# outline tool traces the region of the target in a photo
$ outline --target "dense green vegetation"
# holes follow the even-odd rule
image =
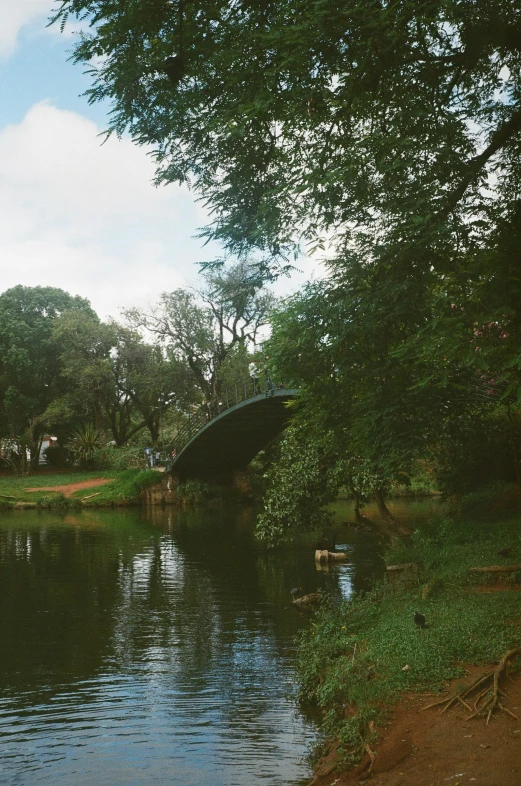
[[[419,466],[428,466],[440,490],[448,494],[463,494],[493,480],[520,481],[521,419],[519,369],[517,359],[519,337],[519,280],[511,284],[518,299],[517,305],[500,295],[494,301],[479,273],[470,273],[458,284],[460,273],[425,271],[425,281],[413,281],[398,270],[387,269],[379,262],[349,257],[338,264],[328,279],[308,286],[284,303],[273,317],[273,335],[267,346],[274,376],[304,390],[292,427],[282,442],[279,466],[271,470],[269,504],[262,525],[270,524],[272,538],[291,525],[299,527],[307,523],[300,513],[303,486],[308,482],[311,455],[322,457],[313,465],[315,500],[318,487],[331,499],[335,492],[334,478],[360,495],[374,494],[380,499],[384,518],[383,496],[398,482],[410,483]],[[284,486],[286,470],[291,472],[295,481]],[[287,469],[287,456],[291,456],[291,470]],[[502,274],[499,263],[496,278]]]
[[[94,82],[87,94],[91,101],[111,101],[113,108],[109,130],[118,134],[128,129],[136,142],[156,148],[159,182],[188,182],[209,205],[214,222],[207,233],[235,250],[255,247],[276,257],[303,239],[319,244],[329,232],[342,250],[353,237],[373,248],[386,244],[389,262],[411,273],[428,262],[439,266],[455,252],[460,259],[516,210],[519,179],[519,146],[521,142],[519,10],[514,0],[401,0],[391,3],[374,0],[337,0],[333,2],[204,0],[115,4],[110,0],[60,0],[55,20],[62,24],[69,16],[88,20],[91,29],[78,36],[73,59],[87,66]]]

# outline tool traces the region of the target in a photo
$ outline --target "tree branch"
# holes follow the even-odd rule
[[[512,115],[509,120],[505,122],[492,134],[491,141],[487,148],[480,154],[469,161],[467,165],[467,172],[458,185],[450,195],[447,203],[442,211],[442,215],[449,214],[462,198],[466,190],[479,173],[484,166],[497,151],[506,146],[514,135],[521,130],[521,106]]]

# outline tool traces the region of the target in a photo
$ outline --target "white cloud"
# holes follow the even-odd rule
[[[74,18],[67,21],[63,29],[58,22],[48,27],[48,22],[58,8],[54,0],[0,0],[0,59],[5,59],[10,57],[17,47],[22,31],[27,32],[31,35],[42,36],[49,36],[71,38],[79,31],[89,29],[88,20],[80,21]]]
[[[0,292],[18,284],[29,286],[52,285],[89,298],[100,315],[117,315],[121,306],[142,305],[156,299],[159,293],[182,285],[196,274],[195,262],[218,255],[218,250],[201,249],[200,241],[191,238],[197,227],[206,223],[207,217],[186,189],[174,186],[158,189],[152,186],[153,163],[145,151],[126,140],[111,139],[103,145],[96,125],[77,113],[60,110],[46,102],[32,107],[21,123],[0,129]]]
[[[15,50],[20,30],[36,21],[41,21],[43,26],[47,17],[51,14],[53,7],[52,0],[0,0],[0,57],[5,58],[10,56]]]

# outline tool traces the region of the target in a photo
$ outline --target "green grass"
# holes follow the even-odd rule
[[[117,473],[112,482],[100,487],[76,492],[70,497],[71,502],[78,504],[82,497],[95,495],[81,504],[96,506],[105,506],[135,504],[139,502],[141,492],[147,488],[160,482],[162,476],[158,472],[147,470],[128,469]],[[106,473],[110,475],[115,473]]]
[[[517,591],[475,592],[476,574],[469,573],[469,567],[499,564],[521,564],[521,515],[510,510],[510,516],[475,515],[470,518],[439,518],[421,522],[412,537],[395,545],[385,557],[388,564],[418,562],[418,572],[411,573],[395,586],[383,584],[367,595],[339,605],[326,601],[308,630],[300,636],[298,673],[300,699],[320,709],[326,739],[338,738],[346,760],[354,760],[359,753],[361,740],[371,739],[370,720],[379,720],[404,691],[438,691],[450,679],[465,676],[464,664],[490,664],[498,661],[508,648],[521,645],[521,593]],[[413,621],[414,610],[422,611],[427,621],[426,630],[417,629]],[[502,560],[497,553],[500,547],[512,545],[511,556]],[[512,591],[520,586],[512,583]]]
[[[20,478],[7,475],[0,476],[0,507],[8,508],[19,507],[53,507],[102,506],[132,504],[139,502],[141,490],[160,481],[160,473],[131,469],[120,472],[109,470],[102,470],[36,474]],[[26,491],[27,488],[56,487],[94,479],[97,478],[109,479],[111,482],[103,486],[79,490],[67,498],[61,492],[46,490],[31,492]],[[87,496],[91,498],[82,502],[82,498]]]

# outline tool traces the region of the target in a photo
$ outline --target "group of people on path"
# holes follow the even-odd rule
[[[148,468],[152,469],[153,468],[159,465],[161,458],[161,454],[159,450],[155,450],[149,446],[144,448],[144,457]],[[170,463],[174,459],[176,455],[176,451],[172,450],[171,454],[167,458],[167,462]]]
[[[159,463],[160,459],[160,451],[154,451],[150,446],[146,446],[144,450],[144,455],[146,463],[149,468],[153,468]]]

